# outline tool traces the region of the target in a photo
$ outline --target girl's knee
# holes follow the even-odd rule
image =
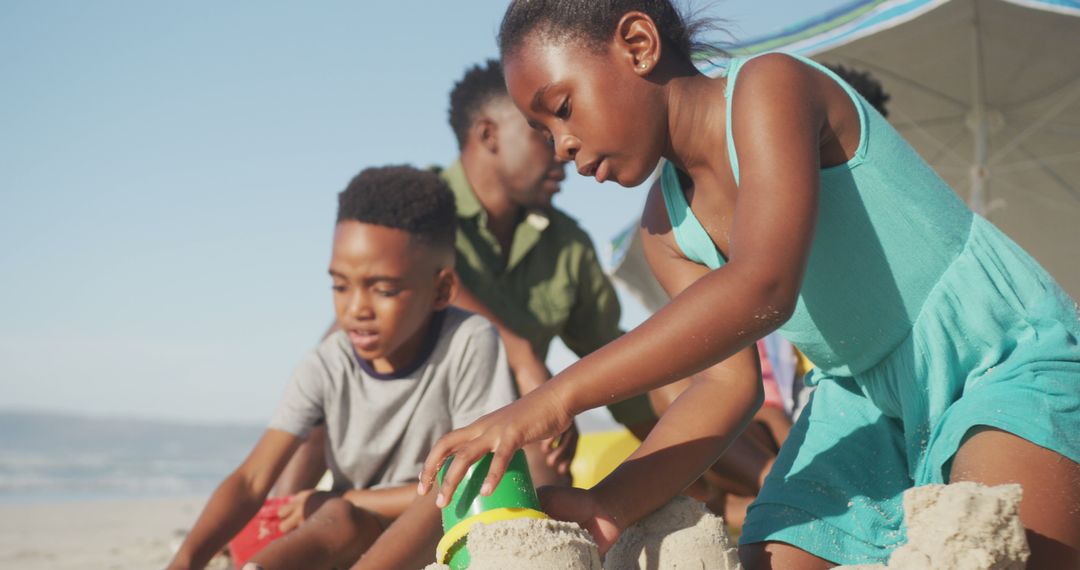
[[[797,568],[804,570],[824,570],[836,566],[831,562],[825,560],[795,546],[786,543],[766,541],[742,545],[739,548],[739,559],[745,570],[773,570]]]
[[[1080,465],[1056,452],[1037,445],[1016,435],[992,428],[980,427],[971,430],[955,456],[949,476],[950,482],[969,481],[989,486],[1016,483],[1022,487],[1023,496],[1020,502],[1020,518],[1026,530],[1031,553],[1028,568],[1061,568],[1080,565],[1080,517],[1075,516],[1080,510]]]

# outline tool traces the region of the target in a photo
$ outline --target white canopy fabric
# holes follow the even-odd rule
[[[1080,0],[859,0],[795,27],[735,46],[733,53],[746,54],[777,50],[802,54],[823,62],[871,72],[891,96],[888,105],[889,120],[974,210],[983,214],[1040,261],[1074,299],[1080,299]],[[614,258],[615,276],[622,282],[648,282],[651,276],[635,275],[631,234],[624,236]],[[724,72],[720,66],[706,65],[704,71],[715,76]],[[642,298],[656,293],[654,286],[634,291]]]

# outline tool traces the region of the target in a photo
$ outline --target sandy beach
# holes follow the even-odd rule
[[[179,530],[190,527],[205,501],[205,496],[178,499],[94,501],[19,505],[0,505],[0,568],[31,570],[99,569],[104,570],[143,570],[164,567],[170,559]]]

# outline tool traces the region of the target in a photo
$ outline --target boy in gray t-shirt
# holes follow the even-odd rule
[[[403,166],[365,169],[341,192],[330,269],[338,328],[308,355],[292,377],[276,415],[248,458],[217,488],[169,568],[200,568],[258,512],[285,465],[314,425],[327,425],[328,459],[335,481],[333,492],[302,491],[278,511],[285,536],[254,555],[246,568],[347,568],[371,548],[362,566],[401,568],[430,562],[439,532],[439,512],[430,497],[416,497],[417,478],[428,450],[440,436],[514,400],[514,391],[497,332],[485,319],[448,306],[457,286],[454,270],[455,208],[452,193],[435,174]]]
[[[414,367],[390,373],[378,373],[366,360],[357,357],[347,333],[335,331],[310,353],[293,375],[278,410],[269,427],[304,437],[311,427],[325,422],[328,430],[328,466],[333,474],[334,490],[394,488],[407,484],[413,490],[427,453],[439,437],[515,400],[511,380],[495,330],[486,319],[450,306],[433,317]]]

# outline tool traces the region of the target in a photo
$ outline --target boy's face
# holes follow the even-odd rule
[[[402,230],[348,220],[337,224],[329,272],[332,278],[335,309],[338,325],[346,333],[359,356],[370,362],[377,372],[390,373],[411,365],[422,345],[432,313],[447,307],[454,291],[454,276],[445,255],[426,245],[415,243],[410,234]]]

